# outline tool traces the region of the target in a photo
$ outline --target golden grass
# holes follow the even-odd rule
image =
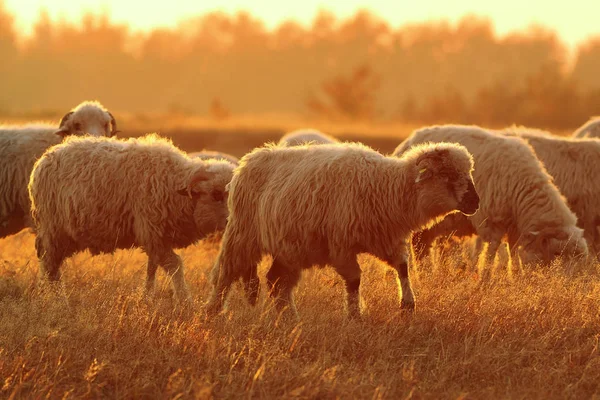
[[[361,290],[365,305],[363,320],[347,320],[342,307],[343,283],[331,269],[307,270],[296,292],[300,321],[281,320],[263,299],[255,309],[247,305],[238,287],[231,295],[228,312],[208,321],[200,310],[211,289],[206,277],[218,250],[215,244],[202,243],[181,251],[186,267],[185,275],[195,300],[189,309],[176,305],[165,289],[149,300],[140,295],[145,272],[143,254],[136,250],[95,257],[83,252],[64,264],[62,284],[57,289],[36,284],[37,266],[32,235],[25,232],[1,241],[0,314],[0,398],[362,398],[366,399],[439,398],[591,398],[600,396],[600,358],[598,353],[600,289],[598,267],[590,265],[574,274],[562,272],[560,265],[526,271],[526,275],[511,279],[498,275],[489,288],[480,288],[476,276],[461,272],[459,255],[448,252],[434,268],[427,264],[412,273],[417,300],[417,312],[409,317],[399,311],[394,273],[369,256],[360,257],[365,276]],[[266,261],[260,268],[264,277]]]
[[[178,252],[184,257],[186,278],[195,301],[187,308],[172,302],[163,274],[159,276],[164,288],[149,300],[140,294],[145,276],[145,257],[138,249],[95,257],[83,252],[64,263],[62,283],[55,288],[37,284],[37,265],[32,234],[24,233],[0,240],[0,398],[340,398],[391,399],[414,398],[600,398],[600,359],[597,352],[600,333],[600,269],[595,263],[564,271],[561,264],[527,271],[527,275],[511,277],[499,271],[488,288],[481,288],[476,275],[461,271],[461,254],[443,249],[434,265],[426,264],[411,272],[418,306],[413,317],[400,313],[395,273],[368,256],[361,257],[364,275],[361,291],[365,304],[363,320],[348,320],[343,310],[343,282],[331,269],[307,270],[295,294],[301,321],[282,320],[262,298],[256,309],[247,305],[238,287],[232,292],[228,312],[208,321],[200,310],[211,291],[207,276],[217,253],[217,245],[205,242]],[[223,127],[150,129],[132,122],[120,124],[126,135],[158,130],[170,136],[187,151],[204,147],[240,155],[265,141],[277,139],[282,129],[265,132],[257,125],[252,136],[235,130],[224,134]],[[363,142],[389,152],[412,128],[398,125],[398,136],[364,135]],[[261,278],[269,267],[266,261],[261,267]]]

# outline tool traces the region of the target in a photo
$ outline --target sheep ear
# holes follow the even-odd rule
[[[68,135],[69,135],[69,131],[68,127],[64,126],[66,127],[62,127],[53,133],[55,133],[55,134],[62,137],[63,138]]]
[[[432,172],[426,167],[423,167],[418,170],[417,176],[415,180],[415,183],[418,183],[424,180],[428,179],[432,176]]]
[[[117,128],[117,125],[116,120],[113,115],[109,112],[107,110],[107,113],[111,119],[111,128],[110,137],[114,137],[116,134],[120,132]]]
[[[66,123],[74,112],[72,111],[70,111],[62,117],[58,126],[62,128]]]
[[[196,183],[209,180],[210,177],[205,170],[200,169],[192,176],[186,188],[177,190],[179,194],[188,196],[192,199],[196,198],[205,192],[202,191],[197,191],[192,189]]]
[[[66,125],[67,122],[71,116],[74,112],[70,111],[62,117],[59,124],[59,129],[54,133],[64,138],[65,136],[69,134],[69,129]]]

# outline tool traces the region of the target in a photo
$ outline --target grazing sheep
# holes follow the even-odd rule
[[[288,133],[283,136],[280,140],[278,145],[297,146],[304,144],[331,144],[340,142],[336,138],[314,129],[300,129]]]
[[[578,138],[600,138],[600,117],[593,117],[587,122],[579,128],[573,133],[573,137]]]
[[[201,151],[188,153],[190,157],[197,157],[204,160],[214,159],[228,161],[236,166],[239,164],[239,159],[232,155],[226,153],[214,151],[206,150]]]
[[[273,256],[273,263],[267,275],[267,281],[279,310],[287,305],[295,311],[292,292],[300,278],[301,271],[314,265],[332,265],[345,281],[348,296],[347,306],[351,316],[359,313],[359,289],[361,272],[357,259],[358,253],[370,253],[386,262],[398,272],[402,293],[401,308],[414,309],[414,299],[408,274],[406,241],[413,230],[425,227],[449,213],[458,210],[468,214],[476,213],[479,201],[470,176],[474,161],[463,146],[448,144],[426,145],[415,148],[402,158],[386,157],[366,146],[355,143],[313,146],[268,146],[256,149],[242,158],[230,185],[229,210],[230,214],[221,249],[213,271],[214,292],[207,308],[209,314],[218,313],[232,285],[239,277],[243,280],[249,302],[255,305],[258,293],[257,265],[265,253]]]
[[[526,140],[532,147],[538,157],[554,180],[556,185],[565,197],[570,208],[578,217],[578,226],[584,230],[584,236],[589,246],[594,254],[600,254],[600,185],[596,184],[596,180],[600,175],[600,139],[577,139],[554,136],[550,135],[546,132],[535,129],[513,126],[502,131],[505,135],[518,136]]]
[[[82,103],[66,114],[61,120],[58,127],[48,124],[41,123],[18,126],[0,125],[0,238],[15,234],[24,229],[31,226],[29,197],[27,191],[27,186],[30,174],[35,162],[48,148],[61,142],[65,136],[89,134],[97,136],[112,136],[118,132],[115,119],[99,102],[87,102]]]
[[[444,125],[425,128],[415,131],[393,152],[398,157],[415,145],[427,142],[456,142],[466,147],[475,159],[474,180],[477,191],[481,197],[480,211],[472,217],[451,216],[450,220],[432,228],[433,232],[422,233],[430,240],[439,234],[459,230],[463,234],[476,233],[479,237],[479,249],[484,242],[488,243],[488,261],[492,261],[502,240],[506,239],[515,260],[519,246],[522,262],[527,263],[540,260],[547,262],[560,255],[579,256],[587,254],[587,244],[582,235],[582,230],[576,226],[577,218],[566,204],[566,200],[552,182],[552,178],[537,158],[532,148],[522,138],[508,137],[473,126]],[[461,225],[470,223],[471,227]]]
[[[47,151],[35,164],[29,184],[29,191],[32,204],[32,216],[37,230],[36,247],[42,274],[46,274],[50,280],[59,280],[59,269],[63,260],[77,252],[89,249],[92,254],[106,253],[140,246],[148,256],[147,290],[153,289],[156,270],[159,264],[172,276],[175,293],[181,298],[187,297],[181,260],[172,249],[185,247],[213,232],[225,229],[227,214],[227,185],[232,177],[234,166],[227,161],[193,159],[166,140],[153,134],[142,138],[123,140],[88,137],[73,137]]]

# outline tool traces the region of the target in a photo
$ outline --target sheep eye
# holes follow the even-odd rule
[[[212,192],[212,197],[214,201],[223,201],[224,199],[224,192],[216,190]]]
[[[81,124],[79,123],[75,123],[74,126],[75,130],[76,130],[80,131],[82,128]]]

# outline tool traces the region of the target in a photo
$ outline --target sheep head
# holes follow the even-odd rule
[[[529,232],[522,237],[520,241],[521,246],[520,253],[521,260],[525,264],[540,262],[548,263],[559,257],[568,258],[580,258],[588,256],[588,246],[586,241],[583,236],[583,230],[577,227],[546,227],[539,230],[534,230]]]
[[[472,215],[479,209],[479,197],[475,188],[472,177],[473,161],[472,157],[464,147],[460,145],[445,143],[416,146],[415,151],[422,153],[417,157],[414,167],[414,183],[419,193],[418,203],[432,216],[441,216],[457,210],[466,215]],[[410,150],[407,155],[413,154]]]
[[[194,205],[193,218],[199,233],[203,236],[216,232],[223,231],[227,223],[228,213],[227,203],[228,197],[228,185],[233,175],[234,165],[227,161],[215,160],[206,161],[200,160],[193,160],[198,166],[194,173],[190,176],[184,188],[178,189],[177,192],[181,195],[186,196]]]
[[[61,119],[59,125],[59,129],[54,133],[63,137],[70,135],[77,135],[81,136],[87,134],[94,136],[103,136],[112,137],[118,133],[116,121],[113,115],[109,112],[98,102],[83,102],[75,108],[64,115]]]

